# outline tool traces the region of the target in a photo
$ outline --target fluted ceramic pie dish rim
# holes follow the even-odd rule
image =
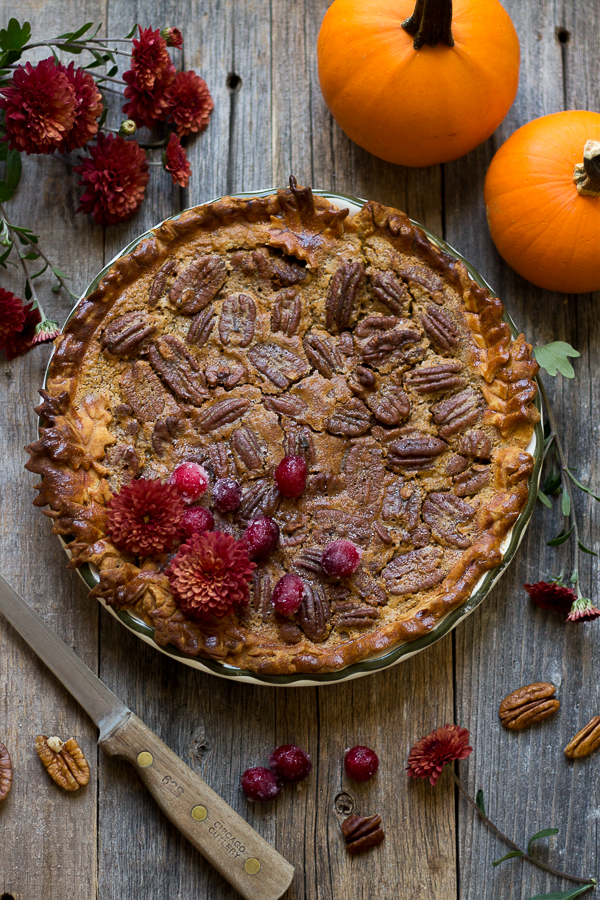
[[[526,505],[502,544],[503,559],[500,565],[484,574],[466,601],[450,612],[426,635],[414,641],[401,644],[383,654],[347,666],[336,671],[307,676],[301,673],[284,675],[262,675],[249,670],[205,658],[187,656],[172,645],[161,647],[154,640],[154,628],[127,610],[117,610],[100,600],[107,610],[127,628],[160,652],[198,670],[224,678],[250,683],[275,686],[315,686],[336,683],[356,678],[391,667],[423,650],[447,634],[480,605],[509,565],[522,539],[535,505],[543,455],[543,428],[541,418],[536,427],[528,449],[535,458],[534,468],[529,480],[529,497]],[[456,250],[420,223],[411,219],[411,223],[422,229],[435,246],[462,262],[475,282],[489,291],[491,297],[497,294],[474,267]],[[65,322],[64,328],[81,302],[94,290],[116,260],[130,253],[162,222],[132,240],[97,274],[84,291]],[[367,202],[357,197],[313,188],[314,193],[343,208],[349,205],[357,211]],[[76,570],[89,589],[94,588],[98,582],[95,566],[86,563]],[[276,192],[276,187],[255,191],[239,192],[228,196],[240,198],[263,197]],[[505,309],[503,319],[508,323],[514,338],[520,332]],[[43,377],[46,388],[53,353]],[[176,221],[187,209],[162,221]],[[68,554],[68,541],[60,537],[61,542]],[[535,402],[541,413],[541,406],[538,395]],[[215,198],[206,203],[212,203],[223,198]]]

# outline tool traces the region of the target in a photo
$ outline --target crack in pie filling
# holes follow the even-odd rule
[[[92,562],[100,571],[100,585],[90,593],[121,609],[131,609],[154,627],[156,643],[265,674],[330,672],[427,634],[444,615],[467,599],[483,573],[502,562],[500,545],[527,502],[533,458],[526,450],[539,415],[534,405],[536,364],[522,334],[512,340],[501,301],[473,282],[463,264],[435,247],[403,213],[369,201],[354,217],[290,179],[290,187],[264,198],[227,198],[191,210],[159,226],[130,253],[116,261],[92,294],[81,302],[57,341],[41,406],[41,439],[30,446],[29,470],[43,475],[35,505],[48,506],[54,533],[71,537],[69,568]],[[141,558],[114,546],[106,529],[110,497],[135,478],[168,480],[175,468],[186,460],[202,464],[210,478],[209,488],[198,504],[212,508],[216,530],[240,539],[251,519],[271,516],[281,529],[278,545],[252,572],[248,604],[221,618],[197,619],[185,614],[172,593],[166,572],[179,547],[156,557]],[[320,565],[325,547],[339,538],[352,541],[361,553],[360,564],[352,576],[329,578]],[[303,456],[307,465],[306,488],[297,499],[281,496],[273,473],[285,455]],[[275,584],[288,572],[302,577],[305,587],[301,608],[292,616],[276,614],[270,598]],[[211,489],[220,478],[234,478],[242,488],[241,504],[233,513],[219,513],[211,502]]]

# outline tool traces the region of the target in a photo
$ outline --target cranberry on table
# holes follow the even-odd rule
[[[242,495],[242,490],[240,485],[234,478],[224,478],[216,481],[212,493],[213,504],[219,512],[223,513],[233,511],[239,507]]]
[[[356,746],[346,751],[344,761],[344,765],[347,776],[351,779],[357,782],[365,782],[374,776],[378,769],[379,765],[379,760],[377,754],[370,748],[363,746]]]
[[[310,757],[304,750],[294,745],[282,745],[275,750],[269,758],[269,764],[273,772],[281,778],[287,781],[294,782],[304,780],[310,773],[312,766]]]
[[[324,571],[328,576],[339,577],[351,575],[358,567],[361,557],[361,553],[354,543],[348,540],[341,539],[332,542],[326,547],[321,560],[321,564]]]
[[[300,576],[293,574],[286,574],[277,582],[273,591],[271,599],[272,605],[276,612],[286,616],[290,616],[297,612],[301,605],[304,595],[304,581]]]
[[[280,492],[284,497],[291,498],[297,498],[303,493],[306,484],[307,470],[306,460],[302,456],[296,455],[290,455],[285,457],[276,468],[274,473],[275,481]]]
[[[206,491],[209,483],[209,479],[208,474],[204,468],[197,463],[191,462],[184,462],[175,468],[168,480],[169,483],[174,484],[185,503],[190,504],[200,499]]]
[[[193,534],[214,530],[214,517],[212,513],[209,509],[202,507],[189,507],[184,512],[181,524],[181,532],[183,536],[189,537]]]
[[[251,521],[242,536],[248,547],[248,552],[251,559],[262,559],[268,556],[276,547],[279,537],[280,530],[278,525],[271,517],[263,516]]]
[[[266,801],[274,799],[278,796],[282,789],[282,785],[277,775],[269,769],[264,767],[254,767],[244,771],[241,778],[241,785],[244,792],[249,800],[258,801]]]

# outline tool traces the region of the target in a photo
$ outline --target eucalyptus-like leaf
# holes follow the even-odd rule
[[[558,546],[566,542],[570,536],[573,530],[573,526],[572,525],[568,532],[565,533],[563,532],[555,538],[547,542],[547,546]]]
[[[48,267],[48,263],[46,262],[43,267],[42,269],[35,273],[30,275],[30,277],[32,280],[40,276],[46,271]]]
[[[133,37],[135,33],[138,28],[138,23],[136,23],[131,30],[124,38],[129,39],[133,38]]]
[[[476,805],[483,815],[486,815],[484,799],[484,793],[482,789],[478,789],[476,796]]]
[[[574,898],[579,896],[594,886],[594,884],[588,884],[562,892],[554,892],[536,895],[528,899],[530,900],[571,900]]]
[[[563,516],[567,517],[570,515],[571,507],[571,501],[570,496],[567,492],[563,490],[561,494],[561,507]]]
[[[551,501],[541,488],[538,488],[537,497],[545,506],[551,509],[552,505]]]
[[[524,855],[524,852],[520,850],[514,850],[509,852],[502,857],[498,859],[493,861],[492,864],[495,867],[503,862],[512,858],[521,857]]]
[[[598,554],[594,551],[584,545],[581,541],[582,540],[578,540],[578,544],[579,548],[580,549],[585,553],[593,556],[597,556]]]
[[[536,833],[529,839],[527,851],[531,855],[531,847],[534,842],[540,839],[554,835],[560,832],[558,828],[547,828]]]
[[[573,378],[575,373],[568,357],[575,358],[580,356],[580,353],[573,348],[570,344],[562,341],[555,341],[541,347],[534,348],[533,353],[539,365],[552,376],[556,376],[560,372],[564,377]]]
[[[71,277],[69,276],[57,267],[56,266],[52,266],[52,271],[56,277],[61,277],[59,278],[67,279]]]

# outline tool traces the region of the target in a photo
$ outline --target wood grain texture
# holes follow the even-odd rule
[[[561,752],[572,735],[600,710],[599,666],[594,648],[600,624],[564,627],[560,616],[533,609],[520,586],[555,573],[567,552],[544,547],[562,526],[558,512],[537,511],[515,562],[486,602],[453,635],[390,671],[334,687],[278,689],[225,682],[183,666],[149,648],[89,601],[39,510],[30,505],[33,477],[24,471],[21,447],[35,436],[32,408],[49,350],[40,348],[12,363],[0,362],[2,534],[2,571],[117,694],[193,769],[298,869],[287,900],[524,900],[539,891],[568,887],[513,860],[494,870],[490,862],[505,851],[457,798],[446,775],[437,787],[408,781],[403,770],[411,743],[435,727],[452,720],[470,729],[475,753],[459,767],[472,792],[482,786],[492,817],[518,842],[541,828],[558,825],[562,832],[535,852],[579,874],[595,871],[600,783],[595,757],[568,763]],[[154,167],[146,201],[132,220],[104,231],[76,212],[76,178],[59,159],[27,157],[23,182],[8,214],[38,230],[62,269],[73,273],[77,291],[133,237],[180,209],[232,192],[285,184],[291,172],[302,182],[395,205],[440,234],[475,264],[503,298],[518,324],[537,342],[566,339],[581,351],[576,382],[548,384],[564,427],[569,456],[581,477],[592,482],[600,469],[596,416],[600,389],[594,375],[600,336],[595,296],[565,297],[533,289],[500,260],[487,234],[482,198],[483,175],[496,148],[514,129],[535,116],[565,108],[600,108],[599,12],[596,0],[505,0],[523,47],[521,83],[516,103],[496,135],[466,158],[445,166],[413,171],[381,162],[351,143],[334,123],[321,98],[316,69],[316,36],[329,0],[87,0],[65,8],[55,0],[27,0],[21,8],[38,35],[56,33],[86,21],[104,21],[107,34],[126,34],[134,23],[180,26],[185,36],[184,52],[174,51],[175,64],[194,69],[207,80],[216,105],[208,130],[187,143],[194,174],[186,191],[173,186],[169,175]],[[10,799],[0,807],[1,832],[11,836],[0,861],[0,890],[19,900],[127,900],[196,897],[200,900],[234,900],[237,894],[162,815],[127,763],[101,755],[96,768],[91,723],[5,624],[0,621],[0,737],[13,753],[15,780]],[[269,753],[280,743],[296,743],[310,751],[314,769],[306,783],[287,787],[276,803],[249,805],[238,788],[243,769],[267,763]],[[49,783],[32,749],[36,732],[76,735],[92,764],[92,782],[79,796],[67,797]],[[520,735],[503,731],[497,717],[498,702],[515,687],[536,680],[553,681],[562,704],[558,716]],[[387,841],[369,854],[352,859],[345,853],[339,823],[351,812],[382,815]],[[354,786],[343,774],[343,751],[354,744],[367,744],[378,751],[382,768],[372,783]],[[578,496],[586,544],[598,533],[598,510]],[[70,303],[49,293],[47,282],[41,289],[53,316],[64,321]],[[584,558],[584,585],[597,583],[597,560]],[[121,118],[118,98],[111,96],[110,127],[117,128]],[[20,291],[20,281],[9,276],[2,284]]]

